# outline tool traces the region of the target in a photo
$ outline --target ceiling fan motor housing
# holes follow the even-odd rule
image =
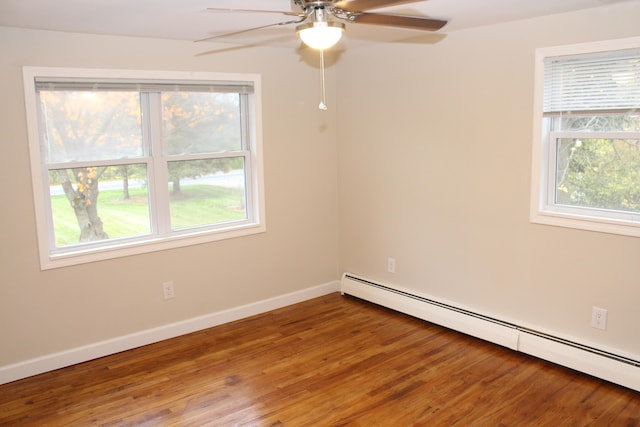
[[[337,2],[337,0],[295,0],[294,3],[298,5],[302,8],[306,10],[308,8],[323,8],[331,5]]]

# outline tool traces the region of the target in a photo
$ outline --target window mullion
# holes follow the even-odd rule
[[[168,234],[171,228],[170,223],[168,181],[168,172],[167,161],[163,144],[162,131],[162,121],[161,94],[158,92],[142,92],[146,99],[148,123],[148,148],[151,155],[151,164],[149,170],[149,181],[154,186],[148,190],[151,198],[150,205],[152,206],[151,213],[152,216],[151,221],[154,234],[158,235]]]
[[[121,165],[130,165],[144,163],[148,162],[145,157],[121,158],[105,160],[77,161],[72,161],[61,163],[48,163],[46,166],[49,171],[60,169],[71,169],[91,167],[116,166]]]
[[[252,161],[255,154],[252,128],[251,117],[249,113],[250,103],[249,97],[245,94],[240,95],[240,108],[241,134],[244,162],[245,186],[245,198],[246,210],[249,220],[254,220],[255,207],[253,197],[255,189]]]
[[[573,139],[640,139],[640,132],[617,131],[607,131],[603,132],[599,131],[566,131],[559,130],[551,132],[551,135],[558,139],[562,138]]]
[[[232,158],[237,157],[248,156],[249,152],[247,149],[242,151],[229,151],[218,153],[203,153],[193,154],[165,155],[166,162],[177,161],[192,160],[215,159],[221,159]]]
[[[557,183],[558,161],[558,141],[561,137],[560,132],[550,132],[549,136],[548,157],[548,169],[546,174],[547,178],[547,208],[555,206],[557,198]]]

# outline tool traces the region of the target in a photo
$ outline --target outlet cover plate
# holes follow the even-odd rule
[[[591,326],[594,328],[604,330],[606,329],[607,319],[607,310],[603,308],[593,306],[592,309],[592,313]]]

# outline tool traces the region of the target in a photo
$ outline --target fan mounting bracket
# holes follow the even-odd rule
[[[347,11],[341,8],[332,6],[340,0],[294,0],[294,3],[302,9],[307,16],[311,15],[317,9],[326,9],[329,14],[330,15],[336,18],[347,21],[352,22],[356,19],[356,17],[362,14],[362,12]]]

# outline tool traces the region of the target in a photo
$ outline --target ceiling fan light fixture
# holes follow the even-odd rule
[[[296,32],[304,43],[311,48],[321,50],[327,49],[335,45],[341,38],[345,28],[345,24],[337,22],[318,21],[305,24],[296,27]]]

